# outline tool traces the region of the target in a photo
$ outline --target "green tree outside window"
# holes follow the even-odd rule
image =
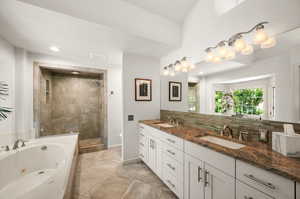
[[[263,114],[263,110],[260,107],[260,105],[263,101],[263,90],[260,88],[256,88],[254,89],[241,89],[235,90],[232,94],[224,92],[225,91],[216,91],[215,96],[215,112],[220,113],[225,113],[233,108],[233,111],[238,114],[244,115],[245,114],[255,115],[259,115]],[[227,99],[231,98],[232,102]]]

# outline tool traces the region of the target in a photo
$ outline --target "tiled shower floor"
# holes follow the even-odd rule
[[[131,164],[123,166],[120,160],[120,148],[115,148],[91,153],[86,153],[79,156],[79,161],[76,175],[75,190],[73,199],[174,199],[176,198],[166,186],[142,163]]]

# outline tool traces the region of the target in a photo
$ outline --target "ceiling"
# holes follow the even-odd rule
[[[127,3],[117,0],[110,0],[108,4],[100,0],[88,0],[95,3],[87,4],[91,7],[101,7],[101,9],[80,9],[84,6],[79,3],[74,5],[74,1],[68,0],[61,1],[59,0],[40,1],[46,4],[36,6],[34,0],[31,1],[1,0],[0,5],[0,35],[14,45],[28,50],[34,52],[53,55],[69,59],[80,60],[80,62],[89,63],[99,65],[121,65],[123,52],[127,52],[156,57],[160,57],[166,54],[180,44],[180,27],[175,23],[160,16],[157,16],[142,9]],[[62,52],[56,53],[49,50],[49,47],[54,45],[60,48]],[[108,13],[112,14],[120,11],[118,9],[123,10],[123,13],[112,18]],[[111,10],[115,3],[122,7],[119,7],[112,12]],[[137,13],[141,16],[138,18],[133,14],[127,13]],[[150,26],[151,19],[156,23]],[[129,19],[124,22],[124,15]],[[138,25],[129,22],[135,22],[142,25]],[[68,8],[60,10],[57,8]],[[87,1],[77,1],[82,3]]]
[[[186,16],[197,0],[147,0],[122,0],[128,2],[145,9],[149,11],[160,15],[178,23],[182,23],[184,20]]]

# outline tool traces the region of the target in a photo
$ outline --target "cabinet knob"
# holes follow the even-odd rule
[[[168,141],[174,144],[176,142],[174,140],[167,138]]]
[[[174,167],[170,164],[168,162],[167,166],[173,170],[175,170],[175,167]]]
[[[174,154],[176,153],[169,150],[166,151],[172,155],[176,155]]]
[[[169,180],[167,180],[167,183],[170,185],[174,188],[175,188],[175,185]]]

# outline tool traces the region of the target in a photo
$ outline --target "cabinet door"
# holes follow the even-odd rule
[[[204,182],[205,195],[205,199],[234,199],[235,197],[235,179],[232,177],[224,173],[220,170],[213,167],[206,163],[205,162]],[[218,165],[221,166],[223,165]]]
[[[265,194],[241,182],[237,181],[236,188],[236,199],[272,199],[272,198]]]
[[[154,138],[149,136],[149,148],[148,152],[149,150],[148,159],[148,165],[152,170],[152,171],[156,173],[157,171],[157,144]]]
[[[192,157],[188,155],[185,155],[185,169],[184,174],[185,178],[184,189],[184,198],[187,199],[204,199],[204,167],[203,162]]]

